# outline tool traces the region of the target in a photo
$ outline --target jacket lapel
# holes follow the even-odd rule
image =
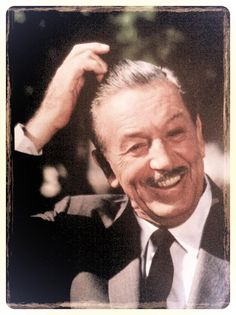
[[[227,306],[229,302],[229,230],[228,222],[227,220],[224,211],[223,199],[217,187],[211,182],[213,197],[211,209],[205,225],[198,260],[198,264],[196,270],[187,308],[223,308]]]
[[[196,272],[194,278],[193,284],[188,303],[187,308],[193,309],[202,308],[210,309],[218,308],[222,308],[226,307],[229,302],[229,277],[225,276],[229,274],[229,266],[228,262],[212,255],[204,250],[200,248],[199,256],[199,260]]]
[[[106,228],[104,234],[103,259],[103,264],[102,269],[98,267],[93,270],[89,270],[85,272],[80,272],[73,280],[71,287],[71,298],[72,308],[105,308],[109,307],[116,308],[137,308],[139,303],[140,259],[140,229],[127,198],[122,203],[119,211],[114,211],[115,216],[108,218],[104,207],[97,207],[96,211]]]
[[[125,210],[122,214],[107,231],[107,239],[109,258],[108,258],[111,271],[109,277],[108,288],[109,300],[113,308],[137,308],[139,301],[140,277],[140,253],[141,249],[140,244],[140,228],[129,202]]]

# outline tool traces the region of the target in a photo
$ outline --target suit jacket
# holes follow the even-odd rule
[[[141,276],[140,267],[140,230],[127,197],[123,196],[100,195],[102,196],[85,196],[66,198],[60,203],[56,205],[56,212],[65,212],[69,215],[79,215],[94,218],[105,228],[103,232],[102,249],[95,245],[95,266],[90,262],[85,269],[80,271],[73,279],[71,287],[71,297],[72,307],[97,308],[101,307],[124,308],[137,308],[142,307],[139,302]],[[213,197],[211,208],[205,225],[200,248],[197,266],[188,302],[185,308],[223,308],[227,306],[229,302],[229,244],[228,223],[224,211],[222,194],[215,184],[211,182]]]
[[[41,212],[45,200],[39,200],[35,194],[37,183],[32,186],[32,181],[25,177],[26,172],[33,178],[38,161],[29,156],[19,154],[15,160],[14,183],[14,194],[8,240],[8,287],[7,302],[17,308],[18,304],[37,303],[41,304],[52,303],[49,307],[58,307],[58,302],[67,302],[71,300],[69,307],[92,308],[106,307],[119,308],[141,308],[139,301],[141,275],[140,268],[140,229],[127,197],[123,195],[98,195],[67,197],[55,205],[54,209],[58,214],[53,223],[37,218],[31,218],[30,214]],[[222,192],[211,182],[213,199],[210,212],[205,225],[200,248],[198,262],[190,295],[186,308],[225,308],[229,302],[229,238],[228,229],[229,225],[225,214]],[[22,180],[26,179],[23,185]]]

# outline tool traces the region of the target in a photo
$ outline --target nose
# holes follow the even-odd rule
[[[154,140],[150,149],[150,168],[154,170],[163,170],[168,171],[172,169],[173,167],[173,153],[172,153],[170,148],[169,148],[160,140]]]

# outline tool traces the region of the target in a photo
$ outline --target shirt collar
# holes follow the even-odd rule
[[[209,213],[211,205],[212,198],[212,194],[209,181],[205,175],[206,187],[201,197],[195,210],[188,220],[182,224],[174,228],[170,228],[169,230],[175,238],[178,243],[188,252],[191,252],[195,255],[197,255],[200,246],[201,238],[206,219]],[[148,241],[151,235],[158,227],[143,219],[137,216],[137,221],[141,228],[141,243],[142,253],[143,255]]]

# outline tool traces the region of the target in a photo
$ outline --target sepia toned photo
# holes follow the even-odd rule
[[[230,304],[229,229],[229,90],[229,11],[223,7],[36,7],[11,7],[7,13],[7,269],[7,303],[11,308],[88,309],[224,309]]]

